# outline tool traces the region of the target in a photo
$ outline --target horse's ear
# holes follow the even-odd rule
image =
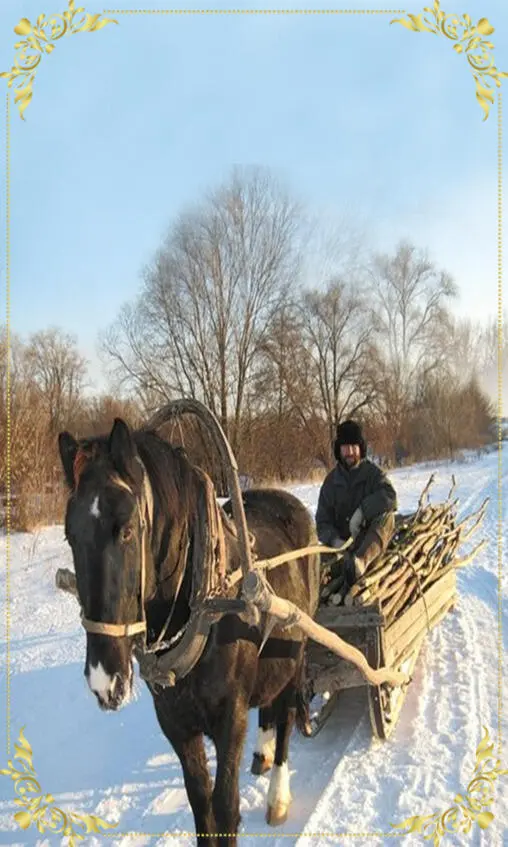
[[[65,431],[59,434],[58,439],[58,444],[60,456],[64,472],[66,483],[70,489],[74,489],[74,462],[78,448],[78,442],[69,432]]]
[[[115,418],[108,442],[108,449],[116,469],[122,475],[126,474],[129,476],[136,478],[135,467],[134,462],[136,458],[137,454],[136,446],[130,430],[127,424],[120,418]]]

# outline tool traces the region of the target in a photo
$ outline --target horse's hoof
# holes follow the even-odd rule
[[[258,776],[263,774],[270,770],[273,764],[273,760],[261,755],[257,753],[254,753],[251,768],[251,773]]]
[[[266,815],[266,823],[271,826],[279,826],[285,823],[288,820],[289,806],[278,802],[275,806],[268,805]]]

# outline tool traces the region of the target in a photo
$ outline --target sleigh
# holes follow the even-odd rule
[[[364,654],[369,665],[374,668],[386,667],[399,672],[411,679],[423,643],[427,635],[453,608],[457,599],[456,574],[454,569],[437,580],[399,619],[388,625],[379,602],[362,608],[329,606],[319,608],[316,617],[318,623],[356,647]],[[341,659],[317,642],[309,641],[307,649],[307,672],[312,691],[317,694],[328,693],[329,698],[315,722],[312,735],[316,735],[330,716],[340,698],[340,692],[352,688],[364,687],[367,683],[357,667]],[[387,739],[395,728],[409,685],[393,686],[383,685],[367,685],[367,692],[371,725],[374,735],[380,739]]]
[[[360,650],[372,668],[388,668],[411,679],[425,638],[455,606],[457,599],[457,570],[472,560],[486,542],[481,542],[465,557],[457,556],[460,546],[468,541],[482,523],[488,499],[473,513],[456,523],[456,501],[451,499],[455,486],[455,479],[445,502],[430,505],[427,498],[435,475],[431,476],[420,497],[417,511],[412,514],[395,516],[395,529],[386,551],[368,567],[363,577],[350,588],[339,577],[321,591],[321,600],[329,603],[319,607],[316,618],[319,623]],[[356,667],[339,659],[317,642],[309,642],[307,656],[309,687],[314,694],[327,695],[327,701],[313,721],[313,734],[317,734],[333,711],[342,690],[365,686],[365,680]],[[407,683],[400,686],[369,685],[367,691],[372,732],[380,739],[387,739],[395,728],[408,688]]]

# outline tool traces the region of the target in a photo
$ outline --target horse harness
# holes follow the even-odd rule
[[[113,623],[90,620],[81,612],[81,624],[87,632],[115,637],[143,636],[142,641],[137,640],[132,648],[139,665],[141,676],[153,685],[173,685],[193,668],[204,651],[211,626],[228,611],[245,612],[244,601],[224,598],[224,593],[229,585],[225,571],[226,557],[224,533],[211,479],[200,468],[194,468],[203,483],[201,501],[198,505],[198,510],[207,510],[198,525],[203,528],[200,543],[193,545],[192,580],[189,619],[182,629],[168,641],[164,640],[174,612],[184,577],[185,567],[181,572],[168,616],[155,642],[148,644],[147,636],[148,632],[145,607],[148,531],[153,523],[153,495],[147,472],[141,459],[135,457],[142,467],[143,481],[141,496],[137,497],[129,484],[117,474],[110,477],[110,482],[128,491],[135,499],[141,528],[140,547],[140,581],[139,620],[128,623]],[[75,478],[77,483],[86,455],[83,450],[79,450],[75,460]],[[214,599],[222,595],[223,608],[218,608],[214,603]],[[187,537],[184,552],[185,558],[189,547],[189,541]]]
[[[189,620],[168,642],[164,640],[174,612],[186,569],[182,569],[168,616],[155,642],[148,644],[145,602],[147,546],[149,542],[148,530],[153,524],[153,494],[146,469],[141,459],[136,457],[142,468],[143,480],[141,496],[137,497],[130,485],[117,474],[110,477],[110,482],[126,490],[135,497],[141,529],[140,550],[140,619],[130,623],[114,623],[94,621],[86,617],[81,609],[81,624],[87,632],[115,637],[143,636],[142,640],[137,639],[133,645],[133,653],[139,665],[140,674],[152,688],[173,686],[190,672],[200,659],[205,649],[211,627],[226,614],[237,614],[261,631],[260,654],[277,620],[247,603],[244,599],[226,596],[242,576],[241,568],[226,574],[226,549],[223,520],[232,533],[236,535],[236,526],[228,516],[219,511],[213,484],[209,476],[198,467],[193,467],[203,483],[198,500],[198,525],[201,529],[200,543],[194,543],[192,553],[192,575]],[[256,570],[267,570],[310,553],[325,552],[333,549],[319,545],[305,548],[253,563]],[[74,461],[76,485],[81,470],[88,456],[81,447]],[[285,630],[297,623],[297,616],[292,615],[284,624],[278,623]],[[185,542],[185,556],[189,547],[188,537]],[[250,536],[250,547],[254,547],[254,537]],[[269,582],[262,580],[270,592]]]

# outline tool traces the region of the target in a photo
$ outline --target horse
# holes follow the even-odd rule
[[[116,711],[130,700],[133,684],[133,650],[140,636],[129,622],[145,620],[147,644],[154,644],[164,629],[164,638],[176,641],[190,616],[193,564],[202,553],[204,513],[201,507],[208,479],[223,532],[222,566],[228,574],[240,566],[240,545],[230,516],[231,502],[218,506],[213,486],[202,470],[192,464],[184,451],[148,429],[132,430],[122,418],[116,418],[109,434],[76,440],[68,431],[58,435],[60,459],[69,492],[65,515],[65,534],[72,551],[78,596],[86,632],[85,678],[101,710]],[[262,614],[256,622],[235,611],[213,621],[202,654],[190,671],[173,685],[162,687],[147,681],[159,726],[179,758],[196,829],[197,844],[206,847],[236,847],[239,824],[239,771],[247,729],[248,709],[258,708],[258,738],[251,766],[253,774],[271,770],[265,819],[270,826],[286,822],[291,801],[288,762],[289,737],[295,725],[304,735],[309,713],[305,694],[304,670],[306,637],[295,624],[279,625]],[[241,492],[247,524],[257,557],[268,558],[315,543],[315,525],[305,506],[288,491],[257,488]],[[319,558],[315,555],[307,555],[269,570],[267,579],[273,591],[313,617],[317,608],[319,589]],[[216,776],[213,788],[205,754],[204,735],[212,740],[216,749]]]

